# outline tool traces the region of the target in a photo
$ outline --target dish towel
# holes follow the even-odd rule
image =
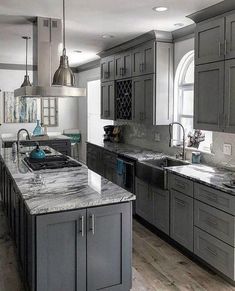
[[[117,172],[118,175],[123,175],[124,169],[124,161],[123,160],[117,159],[117,170],[116,168]]]

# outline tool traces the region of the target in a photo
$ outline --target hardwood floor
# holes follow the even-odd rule
[[[214,273],[204,269],[186,257],[170,245],[151,232],[135,220],[133,222],[133,286],[132,291],[167,291],[184,291],[188,290],[201,291],[234,291],[235,288]]]
[[[235,290],[235,288],[213,273],[205,270],[176,250],[171,246],[141,225],[136,220],[133,223],[133,287],[131,291],[184,291],[188,290],[203,291],[228,291]],[[25,291],[21,281],[17,264],[14,246],[12,241],[9,235],[5,217],[0,208],[0,291]]]

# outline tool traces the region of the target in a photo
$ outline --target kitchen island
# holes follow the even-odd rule
[[[1,194],[4,208],[12,235],[16,243],[16,248],[25,281],[29,290],[45,291],[84,290],[130,290],[131,286],[132,218],[132,202],[135,196],[98,175],[88,170],[86,166],[32,172],[23,161],[24,155],[12,155],[11,149],[1,149],[1,165],[0,169],[1,187]]]

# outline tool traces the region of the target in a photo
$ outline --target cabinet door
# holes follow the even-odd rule
[[[153,75],[144,75],[146,76],[142,76],[134,78],[132,87],[133,89],[133,119],[137,122],[146,123],[144,124],[152,125],[153,123],[153,111],[154,113],[153,105],[154,95],[155,97],[154,82]]]
[[[121,54],[119,55],[115,55],[115,78],[116,80],[124,78],[123,77],[123,66],[124,68],[123,62],[123,58]]]
[[[170,231],[170,237],[173,237],[172,238],[183,246],[191,251],[193,251],[193,198],[192,198],[181,193],[173,190],[171,190],[171,208]]]
[[[103,58],[101,61],[101,81],[104,82],[109,81],[113,81],[114,79],[114,56],[108,56],[110,57]]]
[[[87,291],[104,290],[110,291],[113,290],[130,290],[131,286],[131,262],[132,242],[131,231],[132,233],[131,212],[131,203],[124,203],[120,204],[93,208],[87,210]]]
[[[103,151],[103,155],[104,173],[104,177],[110,181],[114,183],[117,183],[117,176],[116,171],[117,157],[119,157],[115,154],[105,150]]]
[[[156,61],[155,56],[155,42],[153,41],[149,41],[142,45],[143,62],[141,70],[142,75],[143,74],[153,74],[155,71],[155,65]]]
[[[78,211],[74,211],[37,216],[36,223],[37,233],[36,237],[37,251],[36,255],[37,269],[37,290],[51,291],[66,290],[74,291],[79,290],[86,290],[86,220],[86,210],[80,210]]]
[[[87,146],[87,165],[89,169],[99,174],[99,175],[103,175],[103,153],[102,155],[103,150],[99,147],[88,143]]]
[[[225,49],[226,59],[228,59],[235,58],[235,14],[233,14],[226,17],[226,32]]]
[[[235,59],[233,59],[225,62],[225,108],[225,114],[224,118],[225,122],[225,127],[224,131],[227,132],[235,133]]]
[[[150,223],[153,223],[153,195],[151,191],[149,189],[149,185],[143,181],[137,178],[136,179],[135,189],[136,199],[136,211],[137,215],[138,215]]]
[[[143,52],[141,47],[140,46],[136,48],[132,51],[132,76],[138,76],[142,74],[143,64]]]
[[[101,119],[115,120],[114,119],[114,112],[115,108],[114,103],[114,82],[106,82],[101,84]]]
[[[218,131],[223,131],[223,117],[224,95],[224,62],[217,62],[213,63],[204,65],[196,66],[195,73],[195,81],[194,104],[194,129],[200,129]]]
[[[169,235],[169,206],[170,208],[169,201],[169,191],[165,190],[164,190],[150,186],[150,192],[151,190],[153,196],[154,210],[154,217],[153,224],[160,230]]]
[[[225,50],[224,52],[225,27],[225,21],[224,17],[219,19],[215,20],[197,24],[195,34],[195,65],[225,60],[224,59]]]
[[[131,51],[127,51],[122,54],[123,62],[123,77],[126,78],[130,78],[132,75],[132,65],[131,67],[132,58]]]

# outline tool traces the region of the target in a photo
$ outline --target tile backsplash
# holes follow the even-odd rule
[[[182,151],[178,148],[169,147],[169,135],[168,126],[147,126],[143,124],[138,124],[130,121],[126,122],[121,122],[119,121],[115,123],[122,126],[122,138],[125,143],[131,144],[164,153],[174,155]],[[232,134],[213,132],[213,145],[211,154],[207,153],[202,153],[202,163],[213,165],[230,165],[235,167],[235,135]],[[223,143],[227,143],[232,145],[232,156],[224,155],[223,150]],[[187,159],[191,159],[191,153],[193,150],[189,149],[191,150],[187,150]],[[160,135],[160,141],[157,140]]]

